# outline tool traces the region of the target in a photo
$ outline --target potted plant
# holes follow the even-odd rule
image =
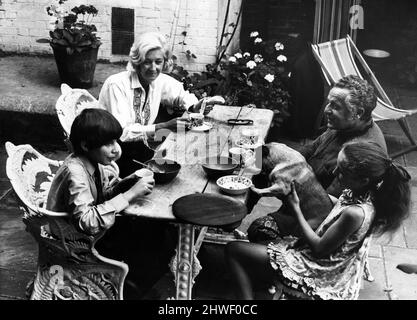
[[[72,87],[83,88],[90,88],[93,84],[94,75],[97,59],[98,48],[101,44],[100,38],[96,34],[97,30],[95,25],[92,23],[92,19],[97,15],[98,11],[93,5],[81,5],[73,7],[70,12],[63,8],[63,3],[68,0],[59,0],[57,4],[53,4],[45,8],[47,13],[53,18],[51,22],[50,39],[46,39],[52,47],[57,66],[61,81],[68,84]]]

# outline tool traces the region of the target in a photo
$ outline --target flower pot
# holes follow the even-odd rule
[[[51,44],[56,62],[61,82],[61,83],[65,83],[74,88],[89,88],[93,86],[94,74],[97,60],[98,48],[89,48],[80,52],[73,50],[72,54],[68,54],[67,47]]]

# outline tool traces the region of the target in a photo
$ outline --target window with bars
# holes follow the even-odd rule
[[[133,43],[134,39],[134,9],[122,8],[113,7],[112,10],[111,22],[112,40],[112,54],[128,55],[130,48]]]

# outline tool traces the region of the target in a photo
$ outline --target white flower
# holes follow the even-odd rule
[[[229,58],[229,62],[236,63],[237,59],[233,56]]]
[[[261,39],[263,38],[257,37],[254,41],[255,44],[260,43],[264,40]]]
[[[269,74],[265,75],[264,79],[271,83],[273,82],[275,78],[273,74],[271,74],[267,73]]]
[[[55,12],[59,14],[67,14],[67,11],[61,6],[60,6],[56,8]]]
[[[256,31],[254,31],[250,33],[250,37],[253,38],[258,37],[259,33]]]
[[[56,26],[55,20],[54,22],[50,22],[48,25],[48,30],[53,31],[55,30]]]
[[[277,58],[277,59],[279,62],[283,62],[287,61],[287,57],[284,55],[279,55]]]
[[[238,59],[242,58],[242,54],[238,52],[238,54],[237,52],[234,56]]]
[[[243,57],[250,57],[250,53],[249,52],[245,52],[243,55]]]
[[[263,60],[263,59],[262,55],[258,54],[255,54],[254,59],[255,62],[258,63],[262,62]]]
[[[276,51],[283,50],[284,49],[284,45],[282,43],[278,42],[275,44],[275,47]]]
[[[247,62],[246,67],[250,68],[248,69],[254,69],[252,68],[256,67],[257,64],[252,60],[251,60]]]

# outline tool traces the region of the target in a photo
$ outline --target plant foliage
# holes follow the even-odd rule
[[[92,5],[81,5],[73,7],[69,13],[63,6],[66,0],[59,0],[57,5],[56,3],[46,7],[47,14],[52,17],[50,24],[50,37],[49,41],[52,47],[63,47],[67,50],[68,54],[72,54],[75,51],[80,52],[92,48],[98,48],[101,44],[100,38],[96,34],[97,30],[96,26],[92,23],[92,19],[98,14],[98,10]]]
[[[272,41],[263,41],[258,32],[254,31],[250,34],[252,46],[245,52],[240,51],[230,56],[226,56],[217,64],[208,64],[204,72],[191,74],[174,62],[173,69],[170,74],[184,84],[184,88],[195,94],[200,99],[205,96],[222,95],[226,101],[226,105],[244,105],[253,104],[258,108],[271,109],[274,113],[273,126],[280,126],[283,121],[289,117],[290,97],[286,85],[288,78],[288,73],[285,68],[287,59],[285,55],[285,48],[283,43]]]

